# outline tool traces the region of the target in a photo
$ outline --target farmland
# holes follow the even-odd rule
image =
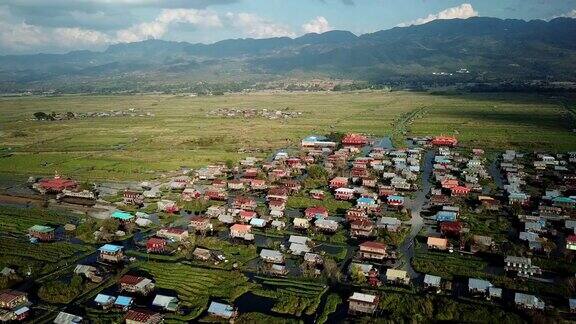
[[[218,270],[212,270],[197,268],[193,268],[185,265],[148,262],[140,265],[140,269],[147,271],[155,277],[159,287],[176,291],[184,306],[191,308],[191,313],[185,318],[175,315],[173,319],[182,320],[188,320],[196,317],[202,313],[206,308],[210,298],[222,298],[231,301],[249,290],[252,285],[244,275],[238,273]]]
[[[274,149],[292,146],[305,136],[312,133],[325,134],[332,132],[359,132],[377,135],[391,135],[400,146],[403,135],[427,135],[442,134],[457,135],[464,145],[473,146],[479,144],[491,148],[525,148],[546,147],[557,150],[576,150],[576,134],[570,131],[575,128],[563,98],[534,95],[511,94],[439,95],[414,92],[375,92],[318,93],[260,93],[202,97],[155,95],[30,97],[0,99],[0,122],[2,126],[0,133],[0,173],[22,175],[49,175],[55,171],[84,180],[99,179],[117,180],[148,179],[183,166],[197,167],[216,161],[237,160],[247,155],[264,156]],[[128,116],[50,121],[32,121],[34,112],[59,113],[68,112],[124,110],[132,108],[154,117],[134,117]],[[207,116],[209,112],[219,108],[250,108],[301,112],[303,118],[285,119],[252,118],[248,119]]]

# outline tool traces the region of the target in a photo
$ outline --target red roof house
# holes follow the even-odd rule
[[[451,187],[451,192],[452,196],[464,196],[469,194],[471,189],[463,186],[457,186],[452,188]]]
[[[79,184],[75,181],[70,179],[63,179],[58,174],[53,178],[48,178],[42,179],[38,181],[35,186],[39,191],[49,193],[59,193],[66,189],[72,189],[76,188]]]
[[[362,146],[367,145],[368,141],[367,137],[359,134],[349,133],[351,134],[346,134],[342,140],[342,144],[345,146]]]
[[[359,245],[361,258],[366,259],[382,260],[387,257],[387,248],[386,244],[378,242],[372,241],[368,241]]]
[[[251,219],[256,217],[257,215],[258,214],[254,211],[241,210],[239,214],[241,221],[246,222],[250,222]]]
[[[330,182],[330,187],[333,188],[339,188],[346,187],[348,184],[348,178],[344,177],[335,177],[337,178],[333,178]]]
[[[167,241],[164,239],[153,237],[146,242],[146,248],[148,253],[152,253],[163,252],[166,250]]]
[[[447,189],[451,189],[455,187],[459,186],[459,181],[456,179],[445,179],[441,181],[441,184],[442,188]]]
[[[457,145],[458,144],[458,140],[454,137],[446,136],[437,136],[432,139],[431,143],[436,146],[448,146],[453,147]]]
[[[126,324],[158,324],[163,322],[163,315],[151,311],[146,309],[132,309],[127,312],[125,319]]]
[[[307,218],[310,219],[314,218],[318,216],[323,217],[328,217],[328,209],[322,206],[313,206],[315,207],[310,207],[306,209],[304,213]]]
[[[462,230],[462,223],[459,221],[450,221],[446,222],[442,222],[440,225],[440,230],[443,235],[448,236],[459,236]]]

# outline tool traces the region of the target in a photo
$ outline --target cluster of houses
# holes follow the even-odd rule
[[[499,157],[495,172],[489,168],[485,152],[481,149],[465,150],[457,148],[458,139],[448,136],[412,139],[417,145],[403,149],[395,149],[364,135],[351,133],[339,138],[312,135],[302,139],[300,150],[277,151],[270,159],[245,158],[236,165],[214,164],[194,171],[186,169],[180,174],[170,177],[162,188],[145,183],[138,188],[125,189],[110,218],[118,220],[123,229],[152,226],[151,217],[139,208],[156,204],[156,212],[180,215],[187,220],[149,230],[138,247],[150,254],[174,254],[191,244],[189,238],[195,235],[215,235],[234,244],[255,245],[257,236],[270,232],[284,237],[279,246],[258,248],[260,270],[271,276],[289,276],[292,270],[286,258],[294,259],[315,276],[322,274],[326,253],[319,247],[326,238],[342,234],[355,252],[346,256],[350,278],[359,274],[372,289],[385,284],[404,286],[414,284],[414,278],[400,268],[395,245],[382,239],[382,233],[398,233],[410,226],[400,219],[410,214],[412,195],[420,186],[425,151],[434,153],[431,163],[431,191],[425,202],[430,227],[425,233],[427,250],[464,253],[497,252],[498,244],[490,235],[471,232],[466,219],[466,213],[519,211],[514,215],[522,226],[517,237],[532,252],[545,251],[551,247],[547,242],[564,242],[557,250],[576,252],[576,174],[573,167],[576,154],[549,155],[537,153],[528,156],[508,150]],[[124,311],[126,323],[161,323],[164,312],[176,312],[179,308],[179,297],[156,294],[147,310],[133,305],[136,296],[155,295],[154,278],[125,275],[118,282],[118,290],[114,293],[96,295],[94,307]],[[502,257],[506,275],[528,279],[541,276],[544,271],[532,263],[531,254],[516,253]],[[56,194],[63,198],[84,198],[77,181],[57,177],[36,181],[32,187],[44,194]],[[349,313],[375,314],[381,296],[355,291],[348,300]],[[501,300],[503,290],[482,279],[471,277],[468,281],[469,295]],[[127,261],[124,245],[104,244],[98,250],[98,263],[118,265]],[[201,262],[228,262],[223,253],[196,245],[191,256]],[[521,309],[544,310],[544,303],[538,296],[515,292],[514,302]],[[451,290],[451,283],[431,274],[423,274],[421,284],[426,291]],[[278,113],[253,110],[220,109],[214,114],[232,117],[264,117]],[[29,229],[29,237],[41,243],[54,240],[54,227],[37,225]],[[231,305],[211,302],[208,313],[228,319],[234,318],[237,313]],[[103,280],[96,269],[83,265],[76,271],[95,282]],[[201,202],[209,207],[199,215],[185,209],[188,202]],[[311,186],[307,180],[312,167],[318,168],[320,175]],[[291,199],[307,202],[302,208],[289,207]],[[344,201],[349,208],[335,210],[330,206]],[[494,181],[501,182],[499,191],[491,187]],[[76,315],[61,313],[63,321]]]
[[[576,251],[576,221],[574,221],[576,202],[576,173],[569,167],[576,162],[576,153],[550,155],[537,152],[533,154],[523,154],[510,150],[503,153],[500,167],[505,179],[504,188],[510,205],[514,206],[518,210],[517,217],[520,224],[519,238],[531,252],[536,253],[544,252],[548,254],[559,248],[563,248],[568,251]],[[557,243],[560,239],[562,246],[559,247]]]
[[[211,111],[206,115],[211,117],[236,118],[255,118],[278,119],[287,119],[300,117],[302,114],[301,112],[284,110],[269,109],[265,108],[261,109],[251,108],[246,109],[244,108],[219,108]]]

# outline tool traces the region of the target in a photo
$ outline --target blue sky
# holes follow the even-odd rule
[[[13,54],[47,52],[58,53],[81,49],[101,50],[114,43],[139,41],[152,38],[159,39],[209,43],[230,38],[261,38],[281,36],[296,37],[308,32],[323,32],[336,29],[347,30],[360,34],[401,26],[424,23],[436,19],[468,18],[474,16],[525,19],[549,19],[560,16],[576,18],[576,0],[381,0],[49,0],[0,0],[0,54]]]

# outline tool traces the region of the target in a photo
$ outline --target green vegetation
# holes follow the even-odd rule
[[[338,305],[342,303],[342,300],[339,295],[335,293],[332,293],[328,295],[328,296],[323,310],[317,321],[318,324],[323,324],[327,322],[329,316],[336,311]]]
[[[515,94],[433,95],[425,93],[369,91],[365,92],[255,94],[202,97],[189,97],[165,95],[77,96],[10,98],[0,98],[0,122],[5,126],[0,136],[0,147],[10,147],[13,153],[0,158],[0,173],[21,175],[50,175],[57,170],[62,174],[84,180],[101,179],[146,179],[164,172],[177,169],[182,165],[197,167],[218,161],[235,161],[247,156],[238,149],[250,150],[251,155],[263,156],[272,149],[297,144],[300,139],[312,133],[318,134],[360,132],[383,136],[398,128],[398,121],[409,119],[403,123],[401,134],[418,135],[456,134],[464,145],[500,148],[524,148],[545,147],[556,150],[576,150],[576,134],[570,132],[572,126],[566,117],[566,110],[560,100],[537,95]],[[78,119],[55,121],[32,121],[35,112],[48,110],[52,112],[61,113],[69,111],[107,111],[121,107],[133,107],[156,116],[147,118],[129,117]],[[224,119],[206,115],[214,108],[264,108],[285,107],[302,112],[302,117],[288,120],[246,119]],[[13,133],[24,129],[28,136],[12,137]]]
[[[281,317],[273,316],[260,313],[247,313],[239,315],[235,322],[238,323],[267,323],[284,324],[303,323],[303,321],[294,319],[289,319]]]
[[[449,280],[453,279],[453,276],[461,276],[475,278],[484,278],[488,275],[485,271],[487,264],[488,263],[477,257],[468,255],[460,255],[456,253],[450,254],[447,252],[425,252],[417,250],[415,256],[412,261],[415,270],[422,273],[436,275]]]
[[[410,227],[406,226],[401,226],[397,232],[393,232],[386,230],[380,230],[378,234],[378,238],[385,243],[390,245],[399,246],[403,242],[410,232]]]
[[[253,291],[254,294],[275,299],[277,301],[272,310],[278,313],[300,316],[304,313],[310,315],[316,313],[318,307],[321,301],[323,295],[328,290],[325,285],[318,283],[302,281],[302,279],[296,280],[275,278],[257,277],[264,288]]]
[[[78,259],[87,254],[91,253],[94,249],[87,246],[62,242],[31,244],[27,239],[19,239],[11,237],[3,237],[0,241],[0,268],[7,266],[14,268],[21,269],[21,273],[30,271],[33,276],[45,274],[64,266],[71,265]]]
[[[232,265],[232,263],[237,262],[241,265],[245,264],[249,261],[257,257],[256,247],[253,245],[249,245],[233,244],[229,242],[219,239],[215,237],[204,237],[196,236],[196,246],[213,250],[217,250],[222,252],[226,256],[229,261],[227,264],[230,268]]]
[[[185,321],[191,320],[200,315],[207,306],[210,298],[222,298],[232,303],[238,297],[251,289],[254,285],[248,282],[248,278],[239,272],[196,268],[181,264],[149,262],[142,262],[137,265],[140,269],[148,272],[155,278],[156,282],[159,287],[176,291],[183,306],[188,307],[192,309],[191,314],[183,318],[173,313],[167,317],[170,318]]]
[[[505,323],[523,323],[522,319],[514,313],[509,313],[502,309],[491,304],[473,303],[467,303],[454,300],[447,297],[430,295],[420,296],[403,293],[388,292],[380,299],[380,308],[386,313],[387,317],[394,322],[409,322],[414,321],[418,322],[429,321],[470,322]]]
[[[74,275],[71,280],[69,284],[58,280],[50,281],[43,283],[38,292],[38,296],[43,300],[50,303],[59,303],[63,304],[71,302],[75,298],[82,292],[83,288],[83,279],[78,275]]]
[[[0,206],[0,232],[5,234],[9,233],[16,234],[23,234],[27,233],[27,230],[34,225],[49,225],[54,227],[68,223],[74,223],[78,221],[78,216],[71,215],[45,209],[29,208],[22,208],[6,206]]]
[[[485,211],[480,213],[464,212],[460,217],[461,220],[465,222],[470,229],[470,233],[477,235],[484,235],[493,237],[497,242],[506,241],[508,232],[511,227],[510,221],[507,219],[506,215],[500,212],[495,212]]]

